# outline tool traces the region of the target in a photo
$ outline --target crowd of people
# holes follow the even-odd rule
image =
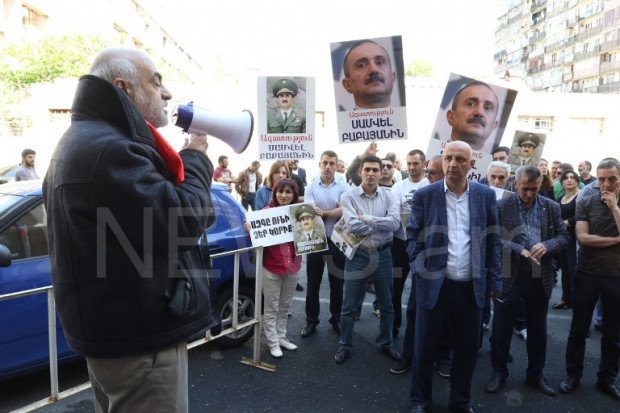
[[[544,375],[546,356],[546,321],[551,291],[561,268],[562,299],[553,305],[558,309],[572,309],[573,315],[566,350],[566,374],[558,390],[572,394],[583,375],[585,343],[591,321],[603,331],[597,388],[619,401],[620,391],[615,383],[618,369],[620,335],[620,162],[607,157],[596,166],[596,178],[588,161],[579,162],[577,174],[569,163],[540,161],[539,165],[524,164],[513,172],[507,163],[509,148],[497,147],[483,183],[466,179],[473,164],[472,149],[466,140],[451,139],[440,156],[429,158],[417,148],[405,153],[406,170],[401,172],[399,156],[390,152],[381,158],[375,142],[348,165],[333,151],[324,151],[318,159],[319,174],[313,178],[295,161],[274,161],[263,181],[258,161],[237,175],[232,173],[226,156],[220,156],[215,169],[207,155],[207,136],[192,134],[178,153],[157,130],[167,124],[166,103],[173,97],[152,60],[139,50],[116,46],[99,52],[88,74],[80,78],[72,108],[71,125],[58,143],[43,182],[53,287],[59,317],[69,346],[85,357],[97,411],[188,411],[187,339],[217,325],[208,284],[209,261],[204,230],[209,222],[211,185],[214,180],[238,191],[244,206],[257,210],[307,201],[324,221],[328,250],[307,254],[306,324],[301,333],[302,340],[317,333],[320,317],[319,291],[325,267],[330,281],[330,327],[339,337],[333,360],[345,364],[353,350],[353,331],[369,281],[373,280],[379,325],[376,343],[381,352],[394,360],[393,374],[411,373],[412,412],[425,412],[432,403],[432,374],[435,363],[450,380],[450,410],[472,413],[471,382],[484,329],[491,328],[491,364],[494,372],[484,389],[491,394],[501,391],[507,379],[511,336],[516,331],[527,343],[527,384],[549,396],[557,394]],[[263,326],[272,357],[283,357],[283,350],[297,350],[287,329],[287,314],[302,263],[291,242],[267,247],[263,258],[265,303]],[[470,132],[493,129],[497,100],[483,84],[465,86],[450,118],[473,119]],[[337,221],[343,219],[346,232],[363,240],[353,255],[346,258],[330,239]],[[409,275],[412,285],[405,316],[402,350],[394,344],[403,327],[401,308],[403,285]],[[282,84],[273,93],[286,101],[298,93],[291,84]],[[23,174],[34,175],[34,153],[23,153]]]
[[[492,376],[484,388],[489,393],[498,393],[504,388],[509,372],[511,338],[516,335],[526,341],[528,360],[526,382],[541,393],[555,397],[556,391],[545,376],[548,303],[555,283],[561,283],[562,299],[550,305],[556,310],[573,309],[573,318],[566,351],[566,376],[558,388],[567,395],[575,389],[583,373],[584,346],[591,319],[603,334],[597,387],[606,394],[620,401],[620,392],[615,384],[618,367],[620,327],[614,317],[620,297],[620,235],[620,208],[618,204],[620,164],[614,157],[602,160],[593,176],[591,162],[584,160],[576,166],[558,161],[521,162],[516,172],[508,162],[510,149],[501,145],[493,150],[493,159],[480,183],[466,180],[472,160],[472,148],[462,140],[448,143],[442,155],[427,159],[423,151],[415,149],[405,153],[406,169],[401,171],[401,161],[392,151],[380,158],[377,143],[372,143],[348,165],[331,149],[320,154],[317,173],[305,185],[306,173],[295,161],[275,161],[261,187],[256,160],[242,175],[252,175],[256,201],[252,210],[281,205],[272,189],[284,180],[295,183],[295,196],[305,187],[305,201],[314,205],[316,215],[324,219],[329,249],[307,255],[306,325],[301,332],[301,339],[316,334],[319,322],[319,290],[325,266],[329,277],[331,328],[340,337],[334,359],[337,364],[345,363],[353,349],[352,333],[369,283],[373,286],[375,314],[380,318],[376,345],[395,362],[390,371],[396,375],[412,370],[411,401],[415,412],[425,412],[431,403],[433,369],[451,380],[450,408],[455,411],[473,411],[470,395],[471,381],[484,330],[490,330]],[[289,286],[287,294],[280,293],[281,303],[265,303],[265,332],[272,356],[282,357],[282,349],[297,349],[285,336],[286,327],[277,328],[279,341],[270,339],[275,334],[266,314],[279,314],[284,325],[292,294]],[[349,232],[366,238],[350,260],[330,240],[333,226],[342,217]],[[413,281],[404,323],[401,312],[403,287],[410,274]],[[403,349],[393,344],[404,326]],[[299,266],[282,276],[296,280]],[[524,144],[534,145],[531,137],[524,136]],[[243,199],[248,188],[237,190]]]

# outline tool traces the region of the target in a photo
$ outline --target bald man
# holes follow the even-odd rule
[[[450,340],[453,355],[450,374],[451,388],[449,407],[455,411],[472,411],[473,407],[470,399],[472,378],[477,357],[481,312],[488,290],[496,297],[501,297],[500,241],[498,227],[498,211],[494,191],[486,186],[467,180],[467,174],[473,163],[471,147],[466,142],[456,141],[447,144],[443,152],[442,163],[445,179],[419,189],[413,195],[411,216],[407,230],[407,249],[410,255],[410,266],[415,279],[416,311],[411,398],[413,412],[425,412],[431,404],[433,365],[437,349],[445,332],[450,329]]]

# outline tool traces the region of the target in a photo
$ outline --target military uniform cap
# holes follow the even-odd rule
[[[524,133],[519,137],[517,142],[518,146],[522,146],[524,144],[530,144],[534,146],[534,147],[538,147],[540,144],[540,138],[537,134],[531,133]]]
[[[305,216],[309,216],[313,218],[316,216],[314,209],[311,205],[308,205],[304,204],[297,208],[295,215],[296,220],[299,221]]]
[[[289,79],[280,79],[274,83],[272,89],[273,97],[277,97],[278,93],[287,92],[291,93],[295,97],[298,92],[298,88],[297,84],[293,81]]]

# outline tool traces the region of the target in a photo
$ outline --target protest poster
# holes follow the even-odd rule
[[[492,150],[499,145],[517,95],[517,91],[502,87],[493,85],[457,74],[450,74],[440,105],[435,124],[426,153],[426,158],[430,159],[442,153],[446,144],[453,141],[463,141],[469,144],[472,149],[472,159],[474,163],[468,174],[468,179],[477,181],[486,176],[487,167],[492,160]]]
[[[290,76],[270,76],[268,77],[258,77],[258,117],[257,128],[259,136],[259,160],[303,160],[314,159],[315,145],[315,83],[313,77]]]
[[[402,39],[401,35],[378,38],[344,41],[331,44],[331,57],[339,136],[339,143],[371,142],[378,140],[392,140],[407,139],[407,126]]]
[[[325,227],[321,218],[316,215],[313,204],[305,203],[303,204],[290,205],[290,216],[293,223],[294,241],[296,255],[302,255],[327,250],[328,248]]]
[[[511,165],[511,172],[514,174],[519,167],[525,165],[538,166],[546,141],[546,134],[542,133],[536,133],[518,130],[517,129],[514,136],[507,163]]]
[[[290,206],[280,206],[282,207],[269,208],[257,211],[247,212],[246,219],[250,227],[250,236],[253,246],[260,246],[264,247],[281,244],[293,241],[293,228],[290,217]]]
[[[366,237],[352,234],[346,229],[345,222],[342,217],[336,224],[332,233],[331,239],[339,250],[343,252],[347,259],[352,259],[359,245],[363,242]]]

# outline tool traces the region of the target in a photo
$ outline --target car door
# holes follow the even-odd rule
[[[39,196],[34,203],[7,222],[3,223],[0,233],[0,242],[11,250],[12,260],[10,267],[0,268],[0,295],[51,285],[51,274],[47,240],[47,223],[45,209]],[[47,308],[47,294],[43,293],[0,302],[0,374],[0,378],[15,375],[41,366],[49,362]],[[58,318],[56,322],[58,351],[59,359],[72,354],[67,345]]]

